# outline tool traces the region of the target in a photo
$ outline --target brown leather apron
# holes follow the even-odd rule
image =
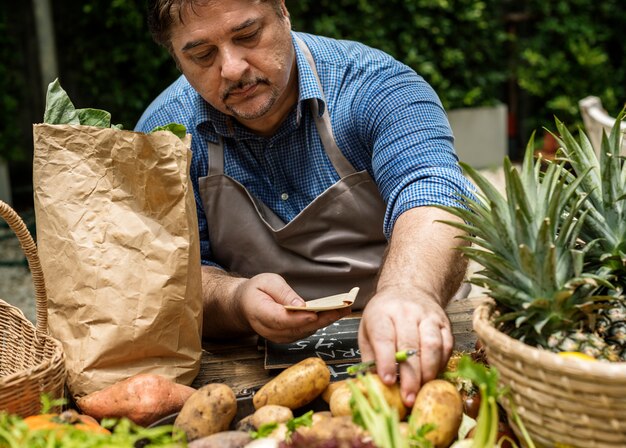
[[[353,309],[361,309],[374,293],[376,276],[380,268],[387,241],[383,233],[383,221],[386,208],[375,183],[366,171],[357,172],[343,155],[334,140],[328,109],[319,117],[317,99],[311,99],[309,103],[325,151],[341,179],[325,191],[289,222],[285,223],[268,207],[249,193],[240,183],[224,174],[224,157],[222,140],[217,144],[209,143],[209,166],[208,175],[199,179],[199,188],[208,224],[208,231],[214,260],[227,270],[247,277],[266,272],[281,274],[297,293],[307,300],[348,291],[355,285],[361,288]],[[298,43],[320,84],[313,59],[307,46],[298,39]]]

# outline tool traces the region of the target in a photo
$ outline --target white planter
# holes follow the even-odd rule
[[[455,147],[459,159],[475,168],[488,168],[501,166],[504,158],[508,153],[507,118],[508,107],[504,104],[500,104],[492,107],[465,108],[450,110],[448,116],[455,138]]]
[[[0,159],[0,200],[12,206],[12,197],[11,193],[9,172],[8,165],[4,160]]]

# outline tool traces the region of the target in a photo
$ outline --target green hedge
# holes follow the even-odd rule
[[[10,20],[8,14],[8,8],[0,8],[0,158],[7,160],[18,160],[24,157],[24,141],[20,127],[17,122],[21,105],[24,103],[22,95],[24,91],[23,74],[18,68],[22,65],[22,53],[15,51],[17,44],[17,40],[14,36],[13,30],[9,28]]]
[[[530,112],[525,122],[526,132],[541,126],[553,127],[555,115],[567,123],[581,124],[581,120],[578,105],[579,100],[589,95],[600,97],[606,110],[615,117],[626,100],[626,55],[623,32],[626,28],[626,17],[623,0],[527,0],[525,12],[529,16],[522,36],[518,38],[517,69],[511,74],[517,78],[520,90],[529,96]]]
[[[503,87],[507,76],[505,53],[506,34],[502,22],[502,0],[296,0],[287,3],[292,15],[293,28],[338,38],[353,39],[384,50],[409,65],[425,78],[437,91],[446,108],[489,105],[504,99]]]
[[[498,0],[477,1],[473,0],[440,1],[424,0],[388,0],[384,2],[368,0],[288,0],[287,5],[292,17],[294,29],[340,38],[354,39],[382,49],[407,63],[431,82],[440,95],[446,107],[455,107],[490,104],[503,98],[502,87],[506,74],[502,58],[505,35],[499,22]],[[84,2],[81,8],[71,8],[71,0],[54,0],[62,83],[76,102],[83,106],[95,106],[112,111],[114,119],[128,127],[132,126],[151,98],[179,74],[166,52],[152,43],[145,25],[144,2],[129,0],[92,0]]]
[[[94,107],[111,111],[113,122],[120,123],[127,129],[132,129],[144,109],[161,90],[180,75],[168,53],[153,42],[147,28],[146,21],[145,2],[136,0],[90,0],[82,2],[79,8],[74,0],[53,0],[61,85],[65,88],[77,107]]]

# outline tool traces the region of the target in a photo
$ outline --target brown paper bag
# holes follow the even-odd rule
[[[49,300],[49,325],[51,334],[62,342],[67,359],[68,387],[75,397],[83,396],[138,373],[160,374],[182,384],[190,384],[198,373],[200,363],[202,311],[199,244],[196,209],[189,173],[191,157],[189,134],[183,142],[172,133],[164,131],[148,134],[87,126],[36,124],[34,128],[34,165],[33,176],[37,242]]]

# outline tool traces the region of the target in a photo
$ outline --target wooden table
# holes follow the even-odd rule
[[[224,343],[204,341],[200,370],[192,386],[197,387],[210,383],[224,383],[229,385],[237,395],[244,395],[266,383],[277,372],[264,369],[264,359],[265,355],[262,347],[260,348],[256,336]],[[475,297],[452,301],[447,308],[447,312],[450,319],[455,340],[455,351],[470,352],[474,350],[476,336],[472,327],[472,312],[483,299],[479,297]]]

